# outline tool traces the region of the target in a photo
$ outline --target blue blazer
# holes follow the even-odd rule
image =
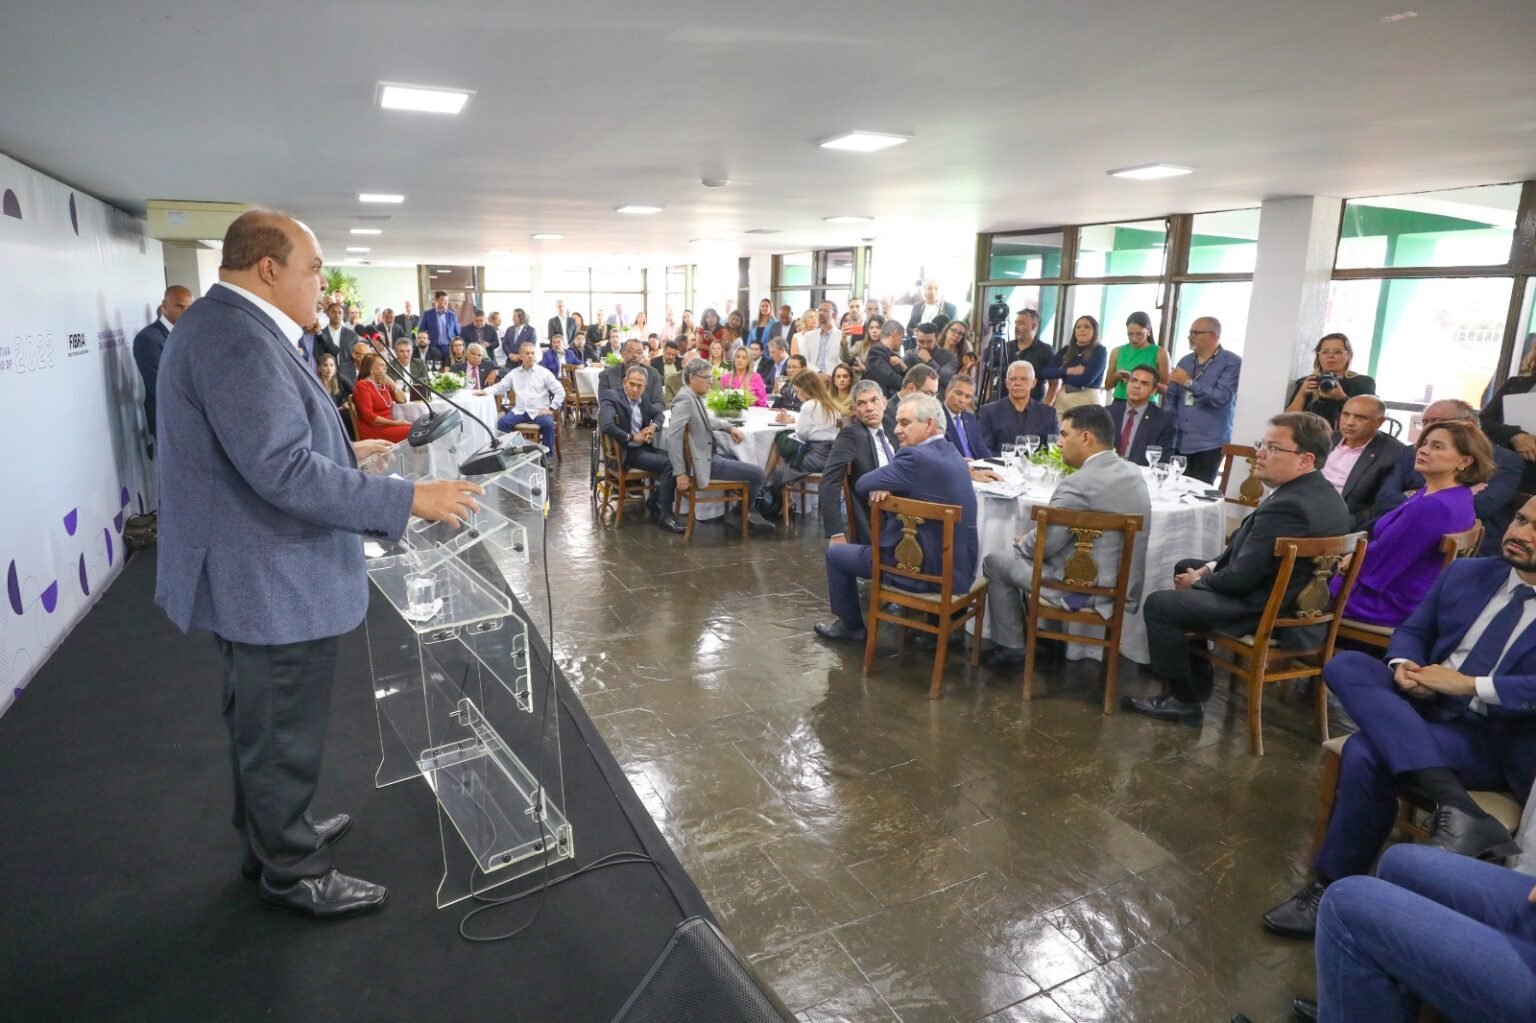
[[[339,635],[361,624],[370,598],[361,537],[398,538],[405,529],[415,491],[412,482],[360,472],[333,400],[265,312],[232,291],[218,285],[187,309],[168,338],[160,367],[158,448],[159,502],[156,602],[181,630],[204,629],[230,641],[264,645],[295,643]],[[242,394],[257,400],[235,400],[230,381],[240,381]]]
[[[966,448],[959,442],[958,427],[963,426],[965,438],[969,445],[971,458],[989,458],[996,454],[989,445],[984,435],[978,419],[973,413],[966,411],[957,416],[952,414],[948,415],[948,425],[945,435],[946,439],[964,456]]]
[[[968,468],[962,456],[948,440],[941,438],[913,447],[901,447],[888,465],[874,469],[860,476],[854,486],[856,497],[865,504],[871,491],[882,490],[897,496],[962,507],[962,518],[955,528],[951,586],[958,595],[967,592],[975,578],[979,548],[976,498]],[[937,576],[942,570],[942,522],[926,522],[917,529],[924,554],[922,569],[924,573]],[[894,564],[894,549],[902,536],[899,522],[888,513],[881,525],[881,557],[883,563]]]
[[[441,314],[444,338],[440,343],[438,338],[439,314],[435,307],[426,310],[422,315],[417,330],[426,331],[431,339],[431,346],[438,351],[442,356],[446,357],[453,337],[460,334],[461,329],[453,310],[446,310]]]
[[[132,353],[143,380],[145,396],[144,403],[147,425],[151,436],[156,435],[157,397],[157,381],[160,362],[168,333],[158,317],[135,335],[132,347]]]
[[[519,346],[524,342],[537,344],[538,340],[534,328],[527,323],[520,327],[510,325],[503,336],[502,345],[503,350],[509,360],[515,360]]]

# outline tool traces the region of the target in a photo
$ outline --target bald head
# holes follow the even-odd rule
[[[193,300],[192,292],[188,288],[178,285],[172,285],[165,290],[160,311],[168,323],[174,325]]]
[[[229,227],[224,239],[219,279],[255,294],[273,305],[300,326],[310,323],[324,287],[322,272],[323,262],[318,242],[306,226],[292,217],[272,210],[252,209],[238,217]]]

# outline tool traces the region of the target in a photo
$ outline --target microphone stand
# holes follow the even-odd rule
[[[440,415],[433,409],[430,400],[426,400],[428,415],[413,423],[407,437],[407,441],[411,447],[422,447],[433,442],[459,425],[461,420],[459,410]],[[409,392],[413,388],[412,375],[407,366],[402,366],[392,352],[381,351],[387,362],[399,372]],[[449,404],[459,409],[457,405],[450,400]]]

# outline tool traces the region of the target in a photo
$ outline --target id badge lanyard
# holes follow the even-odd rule
[[[1189,385],[1198,382],[1209,369],[1217,356],[1221,353],[1222,349],[1218,347],[1211,357],[1201,366],[1197,356],[1196,367],[1197,372],[1190,377]],[[1183,404],[1187,407],[1194,406],[1195,396],[1187,384],[1184,388],[1184,400]]]

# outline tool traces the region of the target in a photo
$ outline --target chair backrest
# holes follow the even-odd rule
[[[1338,536],[1309,538],[1283,537],[1275,539],[1274,554],[1282,561],[1258,627],[1254,631],[1255,645],[1261,648],[1283,630],[1329,625],[1326,642],[1317,649],[1330,648],[1336,636],[1340,618],[1339,611],[1346,603],[1362,565],[1367,545],[1367,533],[1362,531]],[[1284,604],[1296,571],[1306,572],[1311,576],[1287,609]],[[1330,584],[1339,573],[1346,557],[1348,561],[1338,593],[1334,593]]]
[[[622,453],[616,439],[598,429],[593,431],[600,441],[600,451],[605,467],[610,467],[614,469],[622,469],[623,465]]]
[[[571,364],[564,364],[562,368],[561,378],[567,402],[575,403],[579,398],[576,382],[575,372],[577,367]]]
[[[1400,437],[1402,433],[1403,427],[1402,422],[1389,416],[1384,421],[1383,428],[1388,435],[1394,438]]]
[[[1031,514],[1036,525],[1035,546],[1036,552],[1046,550],[1048,530],[1054,526],[1066,528],[1072,536],[1075,551],[1066,559],[1060,580],[1043,576],[1044,557],[1033,558],[1032,594],[1047,588],[1093,597],[1110,597],[1118,608],[1127,600],[1130,574],[1133,566],[1135,535],[1145,527],[1143,517],[1036,505]],[[1114,585],[1106,587],[1097,584],[1099,569],[1092,552],[1094,543],[1106,533],[1122,534],[1122,546]]]
[[[878,588],[882,575],[892,575],[918,582],[938,585],[944,602],[951,600],[955,526],[961,521],[962,509],[958,506],[891,496],[881,501],[871,501],[872,585]],[[932,520],[942,523],[942,565],[939,576],[924,573],[922,569],[925,553],[918,528]],[[882,513],[891,513],[900,525],[902,534],[893,551],[896,560],[891,564],[882,563],[880,538]]]
[[[856,499],[851,479],[845,472],[843,479],[844,506],[847,511],[845,525],[845,539],[850,543],[859,543],[859,523],[853,512],[856,506]]]
[[[1242,505],[1246,507],[1257,507],[1264,494],[1263,484],[1255,476],[1256,451],[1252,446],[1233,444],[1223,444],[1222,449],[1224,458],[1220,479],[1220,488],[1227,502]],[[1234,466],[1240,458],[1246,462],[1247,474],[1240,485],[1238,495],[1234,496],[1229,492]]]
[[[1485,527],[1478,521],[1470,530],[1443,534],[1440,547],[1443,555],[1442,570],[1447,567],[1456,559],[1475,556],[1481,544]]]

